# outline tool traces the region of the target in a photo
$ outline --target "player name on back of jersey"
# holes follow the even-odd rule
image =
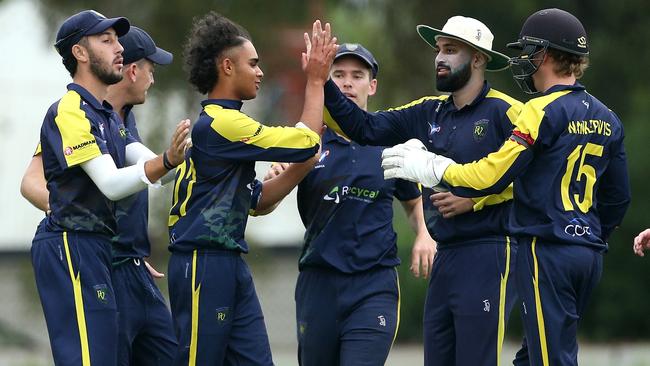
[[[567,129],[569,134],[578,134],[582,135],[593,134],[599,134],[605,136],[611,136],[612,131],[610,123],[606,121],[594,119],[589,120],[571,121],[568,124]]]

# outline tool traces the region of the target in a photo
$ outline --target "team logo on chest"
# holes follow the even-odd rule
[[[126,139],[127,134],[126,129],[123,125],[120,125],[119,130],[120,136],[124,139]]]
[[[474,121],[473,135],[474,141],[478,142],[480,141],[486,136],[489,124],[489,120],[487,119],[482,119],[475,122]]]

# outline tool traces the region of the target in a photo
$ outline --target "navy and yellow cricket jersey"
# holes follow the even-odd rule
[[[242,101],[209,99],[202,102],[203,109],[192,130],[192,147],[186,154],[185,161],[177,169],[172,206],[169,217],[170,237],[170,251],[188,251],[199,248],[210,249],[224,249],[248,252],[248,247],[243,238],[249,210],[256,205],[251,205],[253,191],[262,187],[255,179],[254,161],[302,162],[312,157],[318,151],[319,135],[306,128],[271,127],[260,124],[240,111]]]
[[[414,199],[422,195],[416,183],[395,179],[383,180],[383,171],[380,166],[383,147],[361,146],[356,143],[347,141],[329,129],[322,135],[323,144],[319,162],[298,186],[298,207],[301,218],[306,228],[305,241],[299,264],[300,268],[311,267],[333,268],[344,273],[356,273],[380,266],[391,267],[400,264],[397,257],[396,236],[392,225],[393,217],[393,196],[402,201]]]
[[[332,81],[328,81],[325,86],[326,124],[362,144],[392,146],[414,138],[421,140],[428,150],[451,158],[458,162],[465,163],[477,160],[499,149],[505,139],[511,135],[514,121],[521,109],[521,102],[491,88],[486,81],[481,92],[473,102],[460,109],[456,108],[451,97],[445,95],[424,97],[400,107],[374,113],[365,112],[343,95]],[[507,232],[507,218],[511,206],[512,190],[506,186],[498,195],[477,199],[474,211],[448,219],[443,219],[429,198],[433,191],[427,188],[423,189],[423,205],[426,223],[430,235],[441,245],[472,241],[483,242],[492,242],[496,239],[505,240],[504,236]]]
[[[114,259],[127,258],[135,257],[140,258],[149,256],[151,247],[148,235],[148,190],[146,189],[116,202],[116,207],[115,214],[117,221],[118,233],[113,239],[113,253]],[[142,142],[136,124],[135,117],[132,111],[133,106],[129,105],[124,107],[124,125],[135,141]]]
[[[623,127],[617,116],[600,101],[588,93],[582,85],[556,85],[541,96],[527,102],[517,120],[511,137],[500,150],[475,163],[463,165],[451,165],[444,174],[444,180],[455,187],[457,194],[481,194],[499,191],[514,179],[514,203],[510,218],[510,226],[514,233],[539,237],[548,241],[593,246],[604,251],[607,247],[606,240],[614,228],[621,222],[630,200],[630,193],[625,152],[623,142],[624,136]]]
[[[103,154],[110,154],[118,168],[123,167],[125,163],[125,146],[132,139],[109,104],[100,102],[81,86],[73,83],[68,85],[68,92],[49,108],[42,125],[40,138],[45,176],[49,193],[49,202],[51,213],[48,218],[46,227],[48,231],[77,231],[101,233],[113,236],[116,232],[116,222],[114,214],[114,203],[104,196],[79,165]]]

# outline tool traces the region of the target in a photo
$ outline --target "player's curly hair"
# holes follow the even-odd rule
[[[242,27],[214,11],[210,12],[199,18],[194,18],[190,35],[184,47],[185,68],[189,75],[189,81],[200,93],[205,94],[211,91],[217,83],[219,75],[216,65],[224,52],[229,49],[243,44],[246,40],[251,41],[249,33]]]
[[[548,50],[548,55],[552,57],[556,61],[554,71],[559,74],[565,76],[570,76],[572,75],[579,79],[583,76],[585,71],[589,65],[589,60],[588,56],[582,56],[550,48]]]

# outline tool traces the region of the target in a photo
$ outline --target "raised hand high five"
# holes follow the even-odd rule
[[[306,49],[302,54],[302,69],[307,75],[308,80],[311,80],[324,83],[329,77],[329,71],[338,47],[336,43],[337,38],[332,36],[330,23],[325,23],[324,30],[319,19],[313,23],[311,39],[308,33],[304,33],[304,37]]]

